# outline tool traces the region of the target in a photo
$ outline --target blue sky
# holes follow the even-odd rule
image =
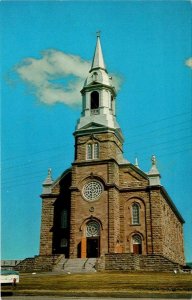
[[[42,190],[41,184],[47,175],[47,171],[51,166],[54,180],[74,161],[74,145],[73,132],[81,111],[81,97],[79,92],[88,71],[93,55],[96,39],[96,31],[101,30],[101,40],[104,57],[108,71],[116,79],[118,91],[117,104],[117,118],[125,137],[124,156],[133,164],[137,155],[141,170],[148,172],[151,166],[151,155],[156,154],[158,167],[162,177],[161,181],[186,222],[184,229],[186,261],[192,261],[192,211],[191,207],[192,187],[191,183],[192,171],[192,118],[192,84],[191,79],[192,51],[191,1],[69,1],[28,1],[2,1],[1,6],[1,17],[2,43],[1,60],[2,82],[1,103],[2,125],[2,184],[1,203],[2,225],[2,259],[21,259],[39,254],[39,246],[41,207],[41,200],[39,196]]]

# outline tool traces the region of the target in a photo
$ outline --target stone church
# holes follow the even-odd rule
[[[135,265],[139,262],[143,269],[147,269],[151,260],[156,267],[160,258],[163,263],[168,262],[182,266],[184,262],[183,229],[184,220],[160,181],[160,174],[157,167],[155,156],[152,156],[152,165],[148,174],[139,168],[137,163],[134,165],[125,159],[123,155],[123,146],[124,138],[120,127],[117,121],[115,108],[116,104],[116,92],[112,80],[107,71],[104,61],[99,35],[98,34],[95,50],[91,67],[81,91],[82,99],[82,111],[74,132],[75,153],[71,168],[64,171],[59,178],[53,181],[50,169],[46,179],[43,184],[42,201],[42,211],[40,245],[40,256],[63,255],[67,258],[96,258],[104,263],[104,269],[121,269],[123,264],[126,269],[136,269]]]

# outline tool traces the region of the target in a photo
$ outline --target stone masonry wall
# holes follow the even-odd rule
[[[40,243],[40,255],[51,255],[52,253],[53,234],[52,230],[54,219],[54,206],[55,198],[43,198],[42,201],[42,211],[41,224]]]
[[[161,190],[157,188],[158,189],[151,190],[151,196],[152,218],[152,225],[153,247],[153,253],[161,254],[169,259],[182,265],[184,265],[183,237],[182,224],[181,222],[173,211],[171,207],[167,202],[165,196],[161,195]]]
[[[163,213],[162,224],[162,232],[163,238],[162,236],[163,250],[163,255],[169,258],[174,261],[178,262],[182,265],[185,263],[184,258],[183,234],[183,228],[181,223],[173,211],[164,199],[162,195],[161,196],[161,208]]]
[[[152,232],[153,253],[156,254],[163,254],[163,240],[162,223],[163,213],[162,215],[161,203],[160,190],[158,189],[154,189],[150,191],[151,210],[151,214]]]
[[[180,265],[169,260],[160,255],[139,255],[124,253],[120,253],[122,254],[106,254],[105,257],[105,262],[104,264],[102,260],[102,265],[100,266],[106,270],[113,270],[134,271],[151,271],[158,272],[156,271],[167,272],[172,272],[175,270],[180,270],[181,266]],[[98,269],[101,270],[101,269],[98,265]]]
[[[147,237],[146,216],[146,204],[148,196],[146,192],[144,191],[135,191],[137,192],[130,191],[130,192],[123,195],[124,205],[124,251],[127,253],[133,253],[133,251],[132,238],[134,234],[138,234],[141,236],[142,240],[142,254],[146,254],[148,252],[147,245]],[[135,203],[139,204],[140,210],[140,220],[139,224],[133,224],[132,221],[132,205]]]
[[[98,142],[99,144],[99,160],[112,159],[110,158],[117,159],[119,152],[122,152],[122,145],[118,138],[112,133],[108,132],[109,133],[105,133],[90,135],[81,136],[76,138],[76,162],[79,162],[86,161],[86,147],[88,143],[94,143]]]

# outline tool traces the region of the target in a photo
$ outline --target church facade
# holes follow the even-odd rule
[[[105,67],[99,36],[98,35],[91,68],[81,91],[82,97],[82,112],[74,131],[75,147],[74,160],[70,168],[64,171],[58,179],[54,181],[49,170],[48,175],[43,184],[42,201],[42,211],[40,245],[40,256],[59,254],[64,254],[66,258],[89,258],[94,257],[99,258],[109,254],[130,254],[143,256],[158,255],[180,265],[184,265],[183,226],[184,221],[165,189],[160,182],[160,175],[157,168],[155,155],[152,159],[152,166],[148,173],[143,172],[137,165],[133,165],[123,157],[123,144],[124,138],[120,127],[116,119],[115,105],[116,99],[116,93],[112,80]]]

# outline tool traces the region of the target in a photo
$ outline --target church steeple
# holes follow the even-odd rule
[[[81,89],[82,99],[82,111],[81,116],[77,123],[75,135],[81,134],[87,130],[92,128],[93,132],[94,131],[93,127],[99,127],[106,130],[113,130],[118,136],[122,143],[123,139],[120,127],[116,120],[115,103],[116,99],[116,91],[112,81],[112,77],[108,75],[104,61],[100,40],[100,35],[101,34],[97,33],[97,38],[95,50],[92,62],[91,68],[86,79],[82,91]]]
[[[106,70],[102,52],[100,40],[100,32],[97,32],[97,41],[95,49],[94,57],[93,58],[92,64],[90,72],[93,70],[100,68]]]

